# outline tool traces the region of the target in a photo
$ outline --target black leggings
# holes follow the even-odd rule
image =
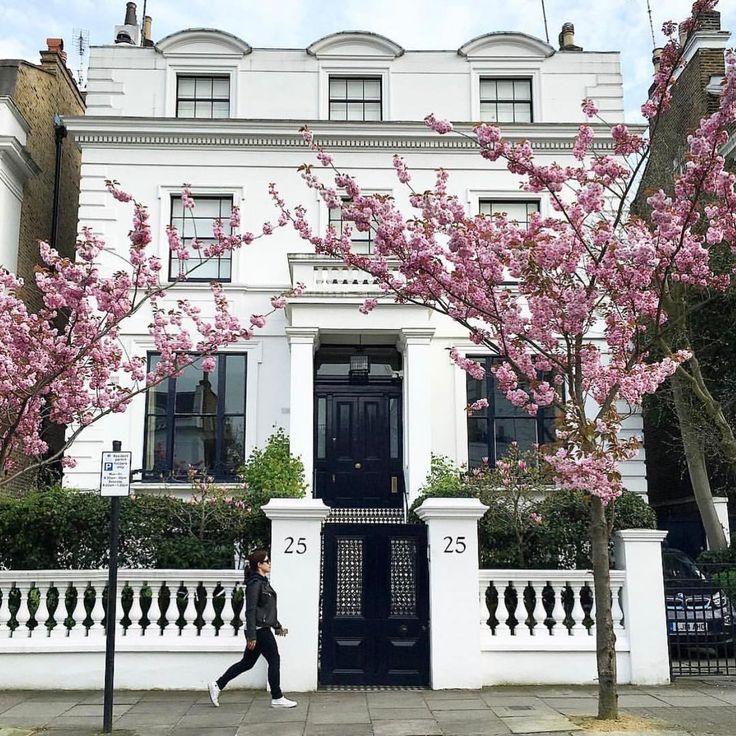
[[[256,644],[253,650],[245,649],[243,658],[228,668],[224,674],[217,680],[217,684],[220,689],[224,689],[229,681],[252,668],[262,653],[268,664],[268,680],[270,692],[273,699],[281,698],[283,694],[280,687],[280,656],[274,634],[270,628],[261,628],[256,630]]]

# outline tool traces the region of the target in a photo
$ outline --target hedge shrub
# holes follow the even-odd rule
[[[420,522],[414,511],[428,497],[475,497],[490,508],[479,522],[479,548],[480,564],[482,568],[554,569],[587,568],[591,567],[589,526],[590,520],[589,497],[584,493],[561,489],[550,490],[543,472],[532,455],[512,450],[504,476],[496,470],[477,473],[464,473],[445,457],[433,457],[430,473],[410,511],[410,521]],[[612,531],[627,528],[656,528],[656,515],[637,493],[625,491],[607,511]]]

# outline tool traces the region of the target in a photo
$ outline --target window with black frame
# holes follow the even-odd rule
[[[235,480],[238,467],[244,462],[247,359],[246,354],[228,353],[215,356],[215,369],[209,373],[202,369],[202,358],[198,358],[178,376],[167,379],[147,390],[144,438],[144,478],[186,480],[189,468],[193,466],[199,473],[211,475],[217,480]],[[159,354],[151,353],[148,358],[149,371],[154,370],[160,358]]]
[[[339,208],[330,208],[328,212],[328,224],[333,227],[338,236],[342,235],[344,222],[352,227],[351,238],[352,249],[355,253],[362,254],[368,254],[372,253],[372,243],[373,225],[375,222],[375,218],[371,218],[371,227],[366,231],[362,231],[357,229],[355,222],[343,219],[343,211]],[[349,204],[350,200],[348,198],[342,197],[343,204]]]
[[[538,200],[497,200],[495,199],[479,199],[479,214],[491,216],[501,214],[505,215],[508,220],[528,228],[531,215],[540,211],[540,204]]]
[[[524,410],[513,405],[500,390],[490,368],[500,360],[492,356],[471,357],[485,368],[485,378],[479,381],[468,374],[466,380],[468,405],[484,398],[488,400],[488,407],[473,412],[467,416],[468,448],[468,463],[470,469],[483,466],[485,457],[491,467],[495,466],[495,462],[507,453],[512,442],[516,442],[521,450],[530,450],[536,444],[542,445],[554,441],[555,437],[554,420],[554,410],[549,407],[540,407],[536,416],[531,416]]]
[[[197,281],[208,282],[213,281],[230,282],[232,278],[232,252],[228,251],[221,256],[207,259],[203,256],[204,248],[217,241],[213,236],[213,224],[216,219],[222,220],[225,233],[231,235],[230,219],[233,203],[233,195],[198,195],[193,197],[195,205],[193,209],[184,209],[181,195],[171,197],[171,213],[170,224],[176,228],[187,250],[189,259],[180,259],[174,252],[170,254],[169,280],[178,279],[182,273],[187,274],[187,281],[193,282]],[[195,248],[193,242],[196,237],[199,248]]]
[[[480,115],[482,121],[505,123],[529,123],[533,121],[531,78],[490,78],[482,77],[480,81]]]
[[[177,98],[176,117],[183,118],[223,119],[230,117],[230,76],[177,75]]]
[[[347,121],[382,121],[382,81],[380,77],[346,77],[330,76],[329,81],[329,119]]]

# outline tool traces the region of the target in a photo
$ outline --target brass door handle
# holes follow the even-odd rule
[[[357,462],[359,463],[355,463],[354,468],[357,469],[361,469],[362,466],[361,463]]]

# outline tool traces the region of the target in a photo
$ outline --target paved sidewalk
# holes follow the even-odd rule
[[[292,710],[272,710],[266,692],[227,690],[221,695],[221,708],[212,708],[206,692],[117,692],[115,701],[114,732],[120,736],[504,736],[510,734],[535,734],[539,736],[597,736],[603,732],[579,727],[574,719],[596,714],[595,687],[504,687],[470,691],[430,691],[322,692],[295,696],[300,704]],[[654,721],[659,731],[614,731],[615,736],[712,736],[736,736],[736,678],[716,680],[679,680],[674,686],[651,688],[621,687],[620,705],[623,713]],[[102,693],[75,691],[32,692],[0,691],[0,736],[29,736],[42,733],[51,736],[91,736],[101,731]]]

